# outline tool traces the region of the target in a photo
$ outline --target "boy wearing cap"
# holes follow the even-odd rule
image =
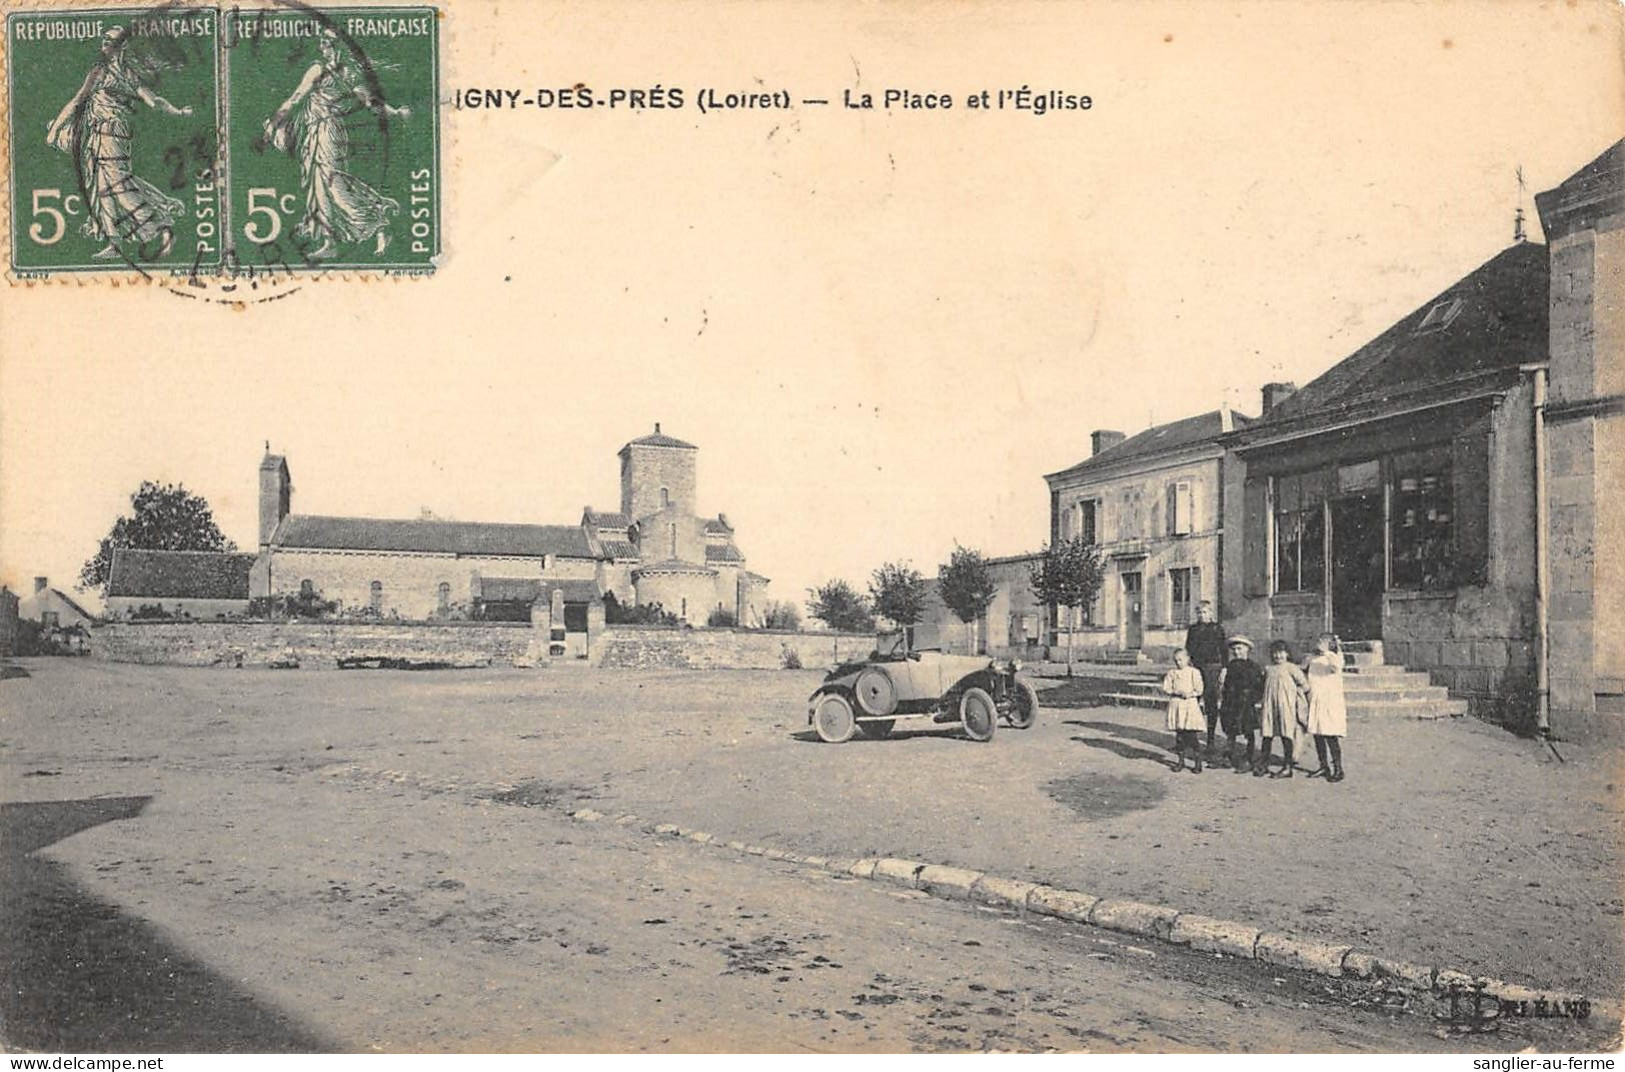
[[[1247,773],[1251,769],[1255,754],[1254,736],[1260,725],[1259,710],[1262,703],[1265,683],[1263,670],[1249,658],[1253,643],[1245,635],[1233,635],[1227,641],[1229,659],[1220,675],[1220,720],[1230,754],[1231,763],[1236,773]],[[1246,746],[1244,754],[1238,747],[1236,737],[1246,737]]]

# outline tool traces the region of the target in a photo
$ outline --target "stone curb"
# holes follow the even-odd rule
[[[1615,1004],[1589,1000],[1578,993],[1540,990],[1496,979],[1384,958],[1344,944],[1280,933],[1153,904],[1102,898],[1080,892],[955,867],[894,858],[805,856],[737,841],[724,841],[713,834],[666,823],[651,826],[634,815],[622,815],[609,821],[614,825],[637,827],[646,833],[816,869],[839,876],[859,878],[923,891],[933,897],[1050,917],[1149,938],[1198,951],[1225,955],[1324,976],[1391,981],[1406,986],[1444,994],[1453,985],[1483,989],[1484,995],[1533,1008],[1543,1004],[1555,1010],[1594,1009],[1617,1020]],[[598,823],[610,817],[586,807],[568,814],[573,820]]]

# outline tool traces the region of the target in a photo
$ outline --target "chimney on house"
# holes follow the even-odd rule
[[[36,576],[34,579],[34,592],[37,594],[45,591],[48,586],[48,578],[45,576]]]
[[[654,434],[661,434],[661,429],[660,422],[654,422]]]
[[[1109,449],[1123,442],[1126,437],[1123,432],[1111,430],[1097,430],[1091,433],[1091,440],[1092,448],[1091,457],[1096,456]]]
[[[1298,386],[1293,382],[1271,382],[1262,386],[1262,415],[1267,415],[1281,402],[1296,392]]]
[[[1230,433],[1233,429],[1233,419],[1232,410],[1228,398],[1226,398],[1220,402],[1219,415],[1220,429],[1221,433]]]

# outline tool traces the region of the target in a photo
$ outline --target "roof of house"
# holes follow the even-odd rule
[[[732,534],[735,530],[727,521],[719,515],[719,517],[705,519],[705,531],[708,535],[723,534]]]
[[[596,582],[591,580],[531,578],[481,577],[478,598],[486,602],[506,602],[533,603],[539,599],[550,600],[553,589],[561,589],[565,603],[580,603],[597,601],[602,594]]]
[[[738,548],[730,544],[708,545],[705,549],[706,562],[740,563],[746,560]]]
[[[1203,414],[1153,426],[1067,469],[1047,475],[1046,479],[1060,479],[1084,475],[1110,467],[1114,468],[1124,462],[1152,458],[1217,439],[1228,431],[1224,428],[1223,411],[1215,410]],[[1244,427],[1256,420],[1239,413],[1231,412],[1231,429]]]
[[[249,577],[256,555],[244,553],[145,550],[117,548],[113,553],[106,593],[107,597],[133,597],[245,600],[249,598]]]
[[[1504,250],[1453,285],[1428,300],[1363,347],[1278,404],[1252,427],[1260,432],[1280,423],[1327,413],[1340,414],[1364,404],[1380,405],[1395,396],[1430,390],[1469,377],[1516,368],[1522,364],[1544,360],[1548,349],[1548,259],[1546,246],[1522,242]]]
[[[572,526],[355,518],[289,514],[278,527],[270,542],[281,549],[308,549],[437,553],[476,557],[542,557],[549,554],[563,557],[596,558],[584,528]]]

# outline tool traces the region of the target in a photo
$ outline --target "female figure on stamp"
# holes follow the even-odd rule
[[[156,260],[168,254],[173,245],[173,223],[185,213],[184,204],[133,173],[132,119],[138,103],[179,118],[192,115],[191,107],[176,107],[146,85],[150,65],[131,55],[127,47],[130,32],[120,25],[104,33],[100,54],[81,86],[46,129],[47,144],[77,156],[88,212],[81,232],[106,244],[93,256],[104,259],[118,255],[118,241],[136,242]]]
[[[319,38],[320,58],[308,68],[297,87],[263,126],[266,142],[298,158],[305,197],[305,214],[294,234],[317,243],[307,256],[324,260],[336,255],[335,243],[357,243],[376,238],[375,254],[381,254],[389,243],[388,218],[399,212],[399,203],[356,177],[348,170],[351,154],[350,133],[345,120],[359,108],[381,113],[386,118],[409,119],[410,109],[390,106],[378,99],[342,53],[336,33],[326,28]]]

